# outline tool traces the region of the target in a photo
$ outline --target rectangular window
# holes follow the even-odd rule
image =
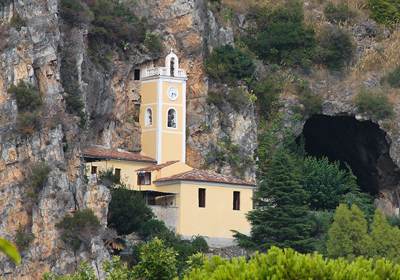
[[[199,188],[198,198],[199,200],[199,207],[205,207],[205,194],[206,190],[202,188]]]
[[[150,185],[151,183],[151,172],[147,172],[143,174],[138,174],[138,185]]]
[[[134,72],[134,80],[140,80],[140,69],[135,69]]]
[[[92,166],[91,169],[91,174],[97,174],[97,166]]]
[[[233,194],[233,210],[240,210],[240,192],[236,191],[234,191]]]
[[[116,167],[115,171],[115,175],[117,180],[120,181],[121,177],[121,169],[117,169]]]

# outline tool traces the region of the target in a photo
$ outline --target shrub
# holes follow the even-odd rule
[[[334,23],[343,22],[347,20],[350,20],[356,17],[356,12],[355,12],[349,8],[348,4],[345,3],[336,5],[331,1],[330,0],[326,6],[325,6],[324,10],[325,18],[330,22]]]
[[[253,84],[252,88],[253,92],[257,97],[257,104],[260,110],[260,114],[265,117],[269,115],[276,107],[280,92],[278,85],[278,81],[274,78],[270,76],[266,79],[258,83]]]
[[[347,62],[351,59],[353,52],[355,48],[352,43],[350,35],[342,29],[338,27],[331,27],[324,30],[321,36],[320,42],[322,49],[320,53],[320,59],[329,69],[334,70],[340,70],[344,66],[345,62]]]
[[[213,52],[206,59],[204,67],[204,71],[209,75],[214,78],[218,81],[222,83],[226,83],[232,85],[236,84],[237,80],[246,78],[251,77],[255,69],[255,66],[251,58],[251,56],[237,49],[235,49],[230,45],[223,46],[214,48]]]
[[[304,81],[300,81],[297,86],[297,89],[296,94],[299,98],[300,101],[303,106],[304,107],[300,110],[303,116],[307,116],[320,113],[322,109],[323,101],[322,97],[313,93],[308,83]]]
[[[144,240],[151,238],[155,236],[158,236],[161,232],[168,231],[168,229],[165,225],[164,221],[156,220],[157,219],[152,219],[145,222],[140,229],[139,234]]]
[[[14,241],[15,243],[18,247],[20,251],[23,251],[28,249],[35,238],[36,237],[34,233],[26,233],[25,231],[25,227],[21,225],[21,223],[20,222],[18,228],[16,231],[16,235]]]
[[[43,163],[33,166],[28,175],[27,184],[28,190],[27,194],[31,197],[38,197],[39,192],[44,188],[47,178],[51,170],[50,166],[44,163]]]
[[[152,52],[157,53],[157,52],[161,52],[163,48],[163,46],[161,42],[159,37],[157,35],[153,34],[148,30],[146,34],[145,40],[145,44],[151,53]]]
[[[10,25],[14,27],[19,31],[21,30],[21,27],[26,27],[27,25],[26,23],[18,13],[14,14],[14,15],[11,20]]]
[[[384,25],[390,26],[400,21],[400,11],[398,3],[396,0],[368,0],[366,6],[371,10],[370,17],[372,19],[379,23],[386,24]]]
[[[40,127],[39,116],[39,110],[32,112],[27,111],[27,112],[20,113],[17,118],[17,123],[18,129],[20,134],[24,137],[28,136],[38,131],[39,131]]]
[[[244,88],[240,87],[235,87],[226,93],[221,90],[213,91],[209,91],[206,101],[209,105],[212,103],[217,107],[222,110],[222,109],[225,104],[229,104],[236,112],[240,112],[249,104],[256,99],[254,94],[249,94]]]
[[[73,216],[68,214],[61,219],[61,221],[56,224],[56,227],[62,230],[61,239],[72,247],[73,250],[78,250],[83,242],[88,240],[88,236],[98,235],[98,229],[101,227],[99,218],[94,214],[93,210],[89,209],[85,209],[81,211],[78,210],[74,212]]]
[[[387,118],[391,118],[394,114],[393,108],[393,104],[390,102],[388,97],[382,92],[377,93],[364,87],[361,87],[358,93],[355,97],[354,102],[357,108],[358,112],[367,114],[375,118],[382,119]]]
[[[108,187],[112,187],[116,185],[122,184],[125,188],[125,185],[121,180],[115,173],[113,168],[110,168],[105,170],[101,169],[99,171],[98,179],[98,183],[104,185]]]
[[[249,19],[255,22],[255,27],[251,27],[247,30],[248,36],[243,38],[244,43],[248,46],[250,50],[267,63],[283,64],[287,66],[295,66],[310,67],[309,61],[314,59],[315,53],[316,41],[314,37],[314,30],[305,26],[303,23],[304,15],[302,2],[295,0],[289,0],[280,5],[275,7],[267,6],[254,6],[250,8],[249,15]]]
[[[32,112],[36,111],[39,107],[44,104],[41,98],[41,94],[38,89],[34,86],[30,84],[26,84],[23,80],[20,80],[17,86],[13,85],[9,88],[7,92],[11,94],[16,98],[18,110],[20,113],[28,111]]]
[[[380,83],[383,84],[388,83],[391,87],[396,88],[400,88],[400,66],[397,66],[394,70],[393,72],[388,73],[381,78]]]
[[[124,185],[120,185],[111,189],[112,200],[109,205],[109,213],[107,218],[109,226],[115,228],[119,235],[124,234],[129,234],[142,228],[143,224],[147,221],[153,217],[153,213],[150,207],[147,206],[145,200],[142,196],[140,192],[134,191],[127,189]]]
[[[177,269],[175,265],[177,253],[174,249],[166,247],[161,240],[156,237],[153,241],[147,244],[143,244],[140,248],[140,262],[133,270],[136,279],[168,280],[173,279],[176,275]]]

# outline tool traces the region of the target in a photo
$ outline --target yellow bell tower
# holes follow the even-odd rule
[[[173,160],[179,160],[185,163],[186,151],[186,69],[179,69],[179,61],[177,55],[172,52],[165,57],[165,67],[146,68],[141,70],[141,94],[140,123],[142,130],[141,142],[142,144],[142,154],[156,159],[158,164]]]

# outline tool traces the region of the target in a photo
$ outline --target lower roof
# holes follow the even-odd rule
[[[139,162],[158,163],[155,159],[135,153],[133,153],[123,150],[119,149],[115,150],[107,149],[96,147],[88,147],[88,146],[83,148],[83,155],[86,161],[86,162],[90,162],[115,159],[113,160],[121,160]]]

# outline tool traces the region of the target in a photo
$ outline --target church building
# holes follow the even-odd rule
[[[140,123],[142,130],[141,142],[143,147],[140,155],[119,149],[112,150],[101,147],[85,147],[83,151],[87,166],[88,174],[94,176],[101,170],[112,168],[117,176],[124,180],[131,189],[141,191],[145,197],[147,202],[159,220],[163,220],[169,228],[187,238],[197,235],[205,236],[210,246],[219,247],[233,245],[232,229],[245,233],[250,233],[250,226],[245,217],[246,213],[252,209],[252,202],[254,183],[204,170],[195,169],[185,164],[186,148],[186,69],[179,69],[179,58],[172,52],[165,57],[165,67],[143,68],[140,73],[141,87]]]

